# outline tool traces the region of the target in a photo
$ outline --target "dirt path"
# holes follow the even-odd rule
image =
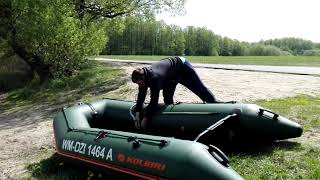
[[[52,119],[57,111],[60,107],[50,107],[46,105],[37,105],[24,112],[18,111],[14,113],[7,113],[7,110],[0,110],[0,179],[21,179],[26,173],[25,165],[34,162],[40,161],[38,154],[48,150],[53,152],[54,148],[53,143]],[[320,77],[269,73],[255,72],[238,71],[218,70],[201,68],[197,68],[196,70],[207,87],[214,92],[218,99],[226,101],[233,100],[243,102],[248,102],[260,99],[271,99],[291,97],[301,94],[315,95],[319,95],[320,83]],[[115,91],[106,94],[105,96],[119,94],[126,100],[135,101],[137,87],[129,81],[126,85]],[[202,102],[199,98],[182,86],[178,85],[174,100],[182,102]],[[123,66],[129,76],[136,65]],[[0,103],[4,100],[6,95],[0,95]],[[318,138],[313,141],[320,141]],[[315,134],[320,132],[311,132]],[[310,137],[307,134],[306,138]]]

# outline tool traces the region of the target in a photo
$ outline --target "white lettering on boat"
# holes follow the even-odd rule
[[[106,159],[107,160],[113,161],[112,154],[112,149],[110,148],[107,154]]]
[[[85,151],[86,143],[76,142],[76,143],[74,147],[74,152],[77,152],[81,154],[85,154]]]
[[[95,158],[108,160],[109,161],[113,161],[113,157],[112,148],[108,148],[98,145],[93,145],[91,144],[87,145],[87,144],[82,142],[65,139],[63,139],[62,142],[62,149],[68,151],[78,153],[83,155],[87,155]]]
[[[70,140],[63,140],[62,149],[70,151],[72,151],[74,141]]]

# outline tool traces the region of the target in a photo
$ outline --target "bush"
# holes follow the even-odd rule
[[[245,55],[250,56],[284,56],[291,55],[290,53],[286,51],[282,51],[281,49],[271,45],[266,45],[256,44],[251,46],[245,51]]]
[[[65,0],[13,0],[13,9],[14,14],[17,18],[15,22],[16,34],[16,40],[28,53],[39,58],[31,59],[49,67],[49,74],[53,77],[59,77],[72,74],[76,70],[80,68],[85,61],[86,56],[98,54],[104,47],[106,43],[106,37],[103,24],[102,24],[97,21],[92,21],[90,17],[85,17],[80,20],[77,16],[74,6],[71,1]]]
[[[303,54],[303,56],[320,56],[320,49],[314,49],[310,50],[305,50]]]

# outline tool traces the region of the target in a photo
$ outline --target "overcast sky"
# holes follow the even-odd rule
[[[157,20],[163,19],[168,24],[175,24],[181,27],[185,27],[190,25],[198,27],[206,27],[219,35],[242,41],[256,42],[262,39],[264,40],[277,38],[290,37],[297,37],[313,41],[314,42],[320,42],[320,0],[186,0],[185,8],[187,12],[185,16],[180,16],[172,17],[165,13],[157,16]]]

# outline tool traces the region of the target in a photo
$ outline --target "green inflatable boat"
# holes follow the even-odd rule
[[[148,131],[137,130],[134,125],[135,102],[131,102],[105,99],[97,102],[81,104],[63,109],[55,116],[53,124],[57,153],[73,162],[90,166],[109,173],[141,179],[193,179],[197,178],[206,179],[243,179],[229,165],[228,159],[222,151],[216,147],[224,143],[240,142],[244,140],[248,141],[277,140],[298,137],[302,134],[302,127],[298,124],[259,106],[251,104],[188,104],[160,105],[148,126]]]

